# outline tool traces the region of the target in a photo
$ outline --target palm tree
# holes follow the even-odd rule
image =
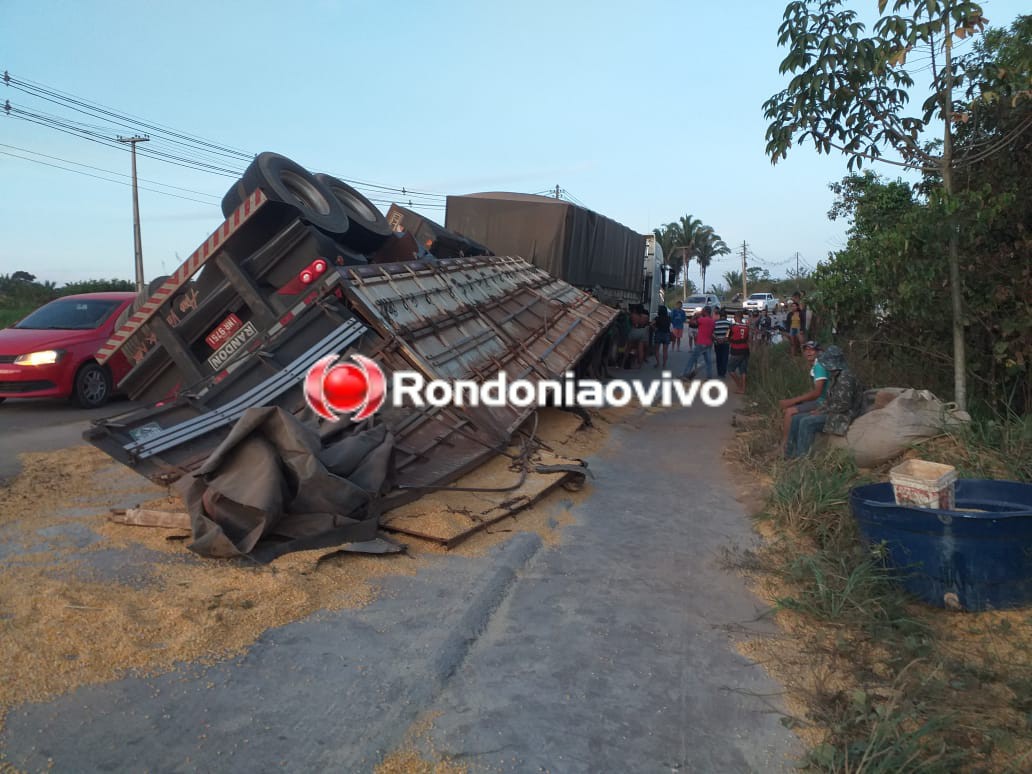
[[[736,270],[729,270],[723,274],[723,279],[728,288],[740,288],[742,284],[741,272]]]
[[[701,226],[695,234],[696,258],[700,266],[701,272],[703,292],[705,292],[705,285],[706,270],[712,262],[715,257],[728,254],[731,252],[720,236],[715,233],[711,226]]]
[[[695,236],[699,228],[703,226],[701,220],[694,218],[689,214],[681,217],[678,221],[665,224],[661,229],[655,229],[654,233],[663,249],[667,264],[671,266],[671,277],[677,277],[683,267],[687,279],[687,264],[696,254]]]

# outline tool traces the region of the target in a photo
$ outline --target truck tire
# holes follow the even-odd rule
[[[107,369],[95,362],[91,361],[83,365],[76,374],[73,385],[72,399],[75,404],[83,408],[98,408],[106,404],[111,396],[112,388],[112,382],[110,374]]]
[[[336,196],[303,167],[282,155],[270,152],[260,154],[245,171],[242,177],[222,198],[222,214],[228,218],[245,199],[260,187],[270,199],[294,207],[305,220],[330,234],[342,235],[348,232],[349,226],[348,216]]]
[[[392,230],[385,217],[373,203],[350,185],[335,177],[323,173],[319,173],[314,176],[334,195],[348,216],[350,223],[347,233],[340,237],[339,241],[363,253],[372,252],[379,248],[391,234]]]

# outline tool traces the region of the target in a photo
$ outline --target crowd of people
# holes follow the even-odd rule
[[[654,367],[666,369],[671,351],[687,350],[690,354],[686,375],[693,374],[701,358],[707,378],[723,378],[730,374],[738,392],[744,393],[750,346],[759,343],[764,344],[773,342],[780,325],[768,311],[747,315],[739,310],[730,316],[723,310],[706,308],[697,315],[689,316],[679,301],[672,310],[662,304],[651,319],[643,305],[634,305],[627,309],[621,308],[613,332],[606,365],[624,369],[639,369],[646,367],[651,357]]]
[[[741,313],[737,313],[733,322],[719,311],[713,316],[708,308],[700,315],[689,317],[679,301],[672,310],[661,305],[652,319],[642,305],[636,305],[627,310],[622,309],[613,328],[606,365],[624,369],[640,369],[646,367],[651,357],[655,368],[666,369],[671,352],[689,351],[692,364],[701,356],[705,360],[707,379],[716,374],[721,378],[730,373],[739,392],[744,392],[750,342],[764,337],[772,328],[768,314],[766,326],[761,318],[745,321]]]
[[[652,319],[641,304],[620,310],[608,350],[609,365],[625,369],[642,369],[651,357],[656,368],[666,369],[670,352],[688,351],[688,359],[681,375],[681,379],[723,379],[730,375],[737,393],[744,395],[751,347],[779,343],[787,338],[792,355],[804,357],[810,367],[811,388],[802,394],[781,400],[783,414],[781,443],[786,457],[801,456],[809,450],[818,432],[844,435],[851,421],[859,414],[864,388],[848,365],[841,349],[834,345],[824,348],[808,336],[815,328],[812,314],[807,308],[804,294],[796,292],[789,302],[783,319],[778,319],[767,310],[746,315],[742,310],[735,310],[729,320],[727,310],[705,307],[696,315],[689,316],[679,301],[672,310],[661,304]]]

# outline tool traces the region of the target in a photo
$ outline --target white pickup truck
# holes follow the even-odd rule
[[[772,293],[761,293],[752,293],[744,303],[743,306],[746,312],[757,311],[761,312],[765,310],[775,312],[777,308],[777,300]]]

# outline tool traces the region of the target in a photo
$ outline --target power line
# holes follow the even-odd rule
[[[57,130],[107,147],[118,148],[123,152],[127,152],[114,138],[102,133],[59,118],[20,109],[7,103],[5,110],[11,117]],[[184,168],[197,170],[237,179],[244,171],[217,167],[213,165],[157,151],[149,151],[145,153],[141,151],[140,155]]]
[[[115,180],[68,167],[39,160],[7,151],[0,150],[0,154],[10,157],[108,182],[127,186],[131,186],[131,182],[120,180]],[[43,154],[0,143],[0,147],[13,148],[67,163],[122,177],[129,177],[129,175]],[[141,190],[206,205],[210,205],[214,202],[200,200],[145,186],[138,186]],[[415,202],[407,202],[408,206],[417,207],[423,209],[445,209],[445,204],[430,204]],[[148,181],[154,184],[207,196],[218,199],[216,195],[198,192],[154,181]],[[374,197],[369,200],[380,206],[388,206],[394,202],[388,199],[379,199]]]
[[[134,116],[43,84],[15,77],[5,72],[2,81],[11,88],[26,94],[69,109],[92,118],[101,120],[121,129],[134,131],[147,130],[154,143],[166,143],[176,146],[168,152],[151,147],[145,152],[139,148],[140,155],[200,170],[238,177],[243,172],[225,160],[251,162],[255,154],[182,132],[163,125]],[[112,143],[108,127],[92,124],[14,107],[7,103],[7,112],[15,117],[106,144]],[[361,188],[419,199],[444,200],[447,194],[384,185],[337,175],[343,181]]]
[[[42,125],[108,147],[125,150],[116,140],[88,125],[54,116],[24,110],[7,103],[5,109],[11,117]],[[238,178],[243,174],[243,169],[229,169],[186,157],[142,148],[137,150],[139,155],[183,168],[210,173],[232,178]],[[396,192],[409,197],[409,205],[430,206],[443,209],[445,196],[438,195],[442,201],[423,200],[431,195],[409,191],[403,187]],[[387,193],[393,191],[381,186]],[[154,181],[149,181],[159,185],[165,185]],[[78,163],[66,160],[62,160],[68,163]],[[339,178],[351,183],[345,178]]]
[[[4,82],[10,87],[85,114],[104,120],[123,122],[126,128],[134,129],[140,127],[186,141],[192,144],[206,147],[225,155],[235,156],[243,160],[249,160],[252,156],[242,151],[224,146],[199,138],[186,135],[167,127],[149,122],[137,117],[120,113],[67,93],[63,93],[45,85],[12,77],[5,71]]]
[[[582,207],[588,210],[587,205],[585,205],[582,201],[565,189],[562,189],[562,194],[567,198]]]
[[[7,148],[65,163],[90,169],[122,177],[130,177],[130,175],[54,156],[11,145],[0,143],[0,147]],[[172,185],[144,178],[138,178],[139,180],[168,188],[211,197],[217,199],[221,199],[218,195]]]
[[[0,150],[0,154],[42,165],[66,171],[109,182],[127,186],[131,186],[130,182],[118,180],[114,180],[78,170],[23,156],[7,151]],[[163,195],[207,205],[212,205],[211,201],[204,201],[159,190],[140,186],[141,189]]]
[[[126,131],[150,136],[149,146],[137,148],[137,155],[184,169],[237,179],[243,174],[242,164],[252,162],[256,154],[147,120],[106,105],[27,79],[14,77],[5,71],[0,79],[6,86],[25,95],[68,110],[99,123],[11,104],[7,99],[2,107],[7,116],[124,152],[130,152],[116,137]],[[429,210],[445,210],[447,194],[399,187],[334,175],[339,179],[364,191],[371,202],[379,206],[388,206],[393,203]],[[4,147],[61,163],[50,163],[8,152],[4,155],[54,168],[125,185],[129,184],[61,165],[70,165],[120,177],[127,177],[122,173],[16,146],[0,144]],[[163,183],[156,180],[139,178],[153,185],[218,199],[218,195]],[[144,190],[200,203],[210,203],[141,185]],[[564,197],[582,206],[586,205],[567,191],[562,190]]]
[[[788,264],[796,260],[795,255],[790,256],[783,260],[775,262],[767,261],[759,257],[750,248],[749,254],[755,261],[761,264],[766,268],[777,268]]]

